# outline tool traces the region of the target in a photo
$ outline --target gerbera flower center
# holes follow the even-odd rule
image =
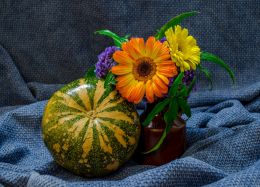
[[[144,81],[145,82],[152,78],[156,72],[156,65],[151,58],[147,57],[142,57],[137,60],[133,67],[133,74],[135,78],[136,79],[140,81]]]

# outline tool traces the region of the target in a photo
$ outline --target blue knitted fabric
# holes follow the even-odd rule
[[[144,1],[137,0],[129,1],[107,1],[103,0],[83,1],[74,1],[54,0],[50,1],[30,0],[17,1],[5,0],[0,2],[0,159],[0,186],[148,186],[260,186],[260,56],[260,29],[259,25],[260,15],[260,1],[254,0],[245,1],[241,0],[231,1],[198,1],[178,0]],[[101,36],[92,35],[95,30],[107,28],[122,35],[132,33],[136,36],[149,36],[166,21],[176,14],[190,10],[197,10],[201,12],[198,16],[185,20],[181,26],[189,28],[191,34],[197,39],[201,48],[222,57],[232,68],[236,75],[236,85],[232,86],[228,76],[219,68],[212,64],[202,63],[214,72],[214,90],[208,90],[208,85],[203,75],[198,74],[197,92],[193,93],[189,99],[192,109],[192,116],[187,122],[187,150],[181,158],[159,167],[139,165],[132,161],[128,162],[116,172],[104,178],[83,178],[72,174],[55,163],[42,141],[41,132],[41,118],[45,106],[52,93],[68,82],[83,76],[89,66],[94,64],[97,60],[97,55],[108,46],[112,45],[111,40]]]

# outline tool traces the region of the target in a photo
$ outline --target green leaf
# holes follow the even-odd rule
[[[114,44],[118,47],[122,47],[121,46],[123,42],[127,42],[128,41],[127,36],[128,38],[128,35],[124,37],[121,37],[109,30],[98,30],[100,31],[96,31],[95,34],[98,34],[107,36],[113,39],[114,40]]]
[[[123,37],[126,41],[127,41],[130,36],[130,34],[126,35]]]
[[[177,95],[183,97],[187,97],[188,95],[188,91],[187,87],[183,84],[181,84],[181,89]]]
[[[181,72],[174,81],[173,85],[171,87],[169,92],[170,94],[170,96],[175,96],[177,93],[179,86],[182,81],[184,74],[185,73]]]
[[[178,104],[179,106],[185,114],[189,117],[191,117],[191,110],[189,105],[188,104],[186,99],[182,98],[178,98]]]
[[[200,60],[203,60],[211,62],[216,64],[220,66],[226,70],[231,78],[234,84],[235,82],[235,77],[233,72],[229,66],[221,59],[213,54],[206,52],[201,52],[200,58],[202,59]]]
[[[149,125],[149,124],[155,116],[159,113],[169,104],[170,100],[171,99],[167,98],[157,104],[149,114],[145,120],[145,121],[141,124],[145,127]]]
[[[168,133],[169,133],[173,125],[173,123],[166,123],[166,126],[161,137],[158,142],[157,142],[153,148],[148,151],[147,151],[142,154],[148,154],[152,152],[157,151],[161,146]]]
[[[160,28],[160,29],[156,34],[155,36],[158,40],[165,36],[165,32],[170,28],[175,26],[181,23],[182,20],[191,16],[197,15],[200,12],[194,11],[190,12],[186,12],[179,15],[173,18]]]
[[[105,78],[104,83],[104,87],[106,90],[104,94],[105,95],[109,93],[114,89],[115,89],[115,86],[114,86],[116,83],[115,76],[116,75],[112,74],[112,72],[109,72]]]
[[[172,98],[170,102],[168,111],[165,113],[164,117],[166,124],[169,123],[174,123],[172,122],[176,119],[178,112],[178,105],[177,100],[176,98]]]
[[[198,69],[203,73],[204,73],[207,78],[210,82],[210,88],[211,90],[213,86],[211,85],[213,85],[212,78],[212,74],[208,69],[201,66],[201,65],[202,64],[198,65]]]
[[[84,77],[89,78],[97,76],[95,74],[95,66],[91,66],[87,71]]]
[[[193,88],[196,82],[196,77],[194,77],[188,88],[187,93],[187,97],[189,95]]]
[[[163,132],[163,133],[160,139],[153,148],[148,151],[147,151],[142,154],[148,154],[155,151],[159,149],[163,142],[170,130],[172,126],[171,125],[167,125]]]
[[[161,137],[157,143],[156,142],[155,146],[148,151],[147,151],[142,154],[148,154],[155,151],[159,149],[167,135],[170,131],[173,125],[174,121],[177,117],[178,111],[178,105],[176,101],[176,99],[172,99],[172,100],[170,104],[169,110],[165,113],[164,118],[164,119],[166,123],[166,128],[165,128]],[[171,119],[168,119],[169,118]]]
[[[115,75],[111,72],[109,72],[106,77],[105,79],[104,86],[106,88],[107,88],[112,85],[115,85],[116,83]]]

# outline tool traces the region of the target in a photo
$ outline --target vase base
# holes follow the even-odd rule
[[[146,165],[154,165],[159,166],[167,163],[175,159],[180,158],[183,153],[184,153],[186,146],[186,128],[185,121],[183,121],[180,117],[174,121],[174,124],[169,133],[165,139],[159,150],[156,151],[148,154],[142,154],[142,153],[150,150],[159,140],[163,133],[164,129],[160,128],[156,128],[146,127],[142,129],[141,134],[141,139],[138,148],[134,157],[134,160],[141,164]]]

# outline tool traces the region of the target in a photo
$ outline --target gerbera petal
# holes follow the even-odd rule
[[[183,61],[183,66],[185,69],[186,70],[190,70],[190,66],[188,62],[187,61]]]
[[[153,60],[156,59],[160,50],[163,45],[160,41],[156,41],[154,44],[152,54],[150,56]]]
[[[167,61],[167,62],[158,64],[157,69],[159,72],[163,72],[168,74],[169,75],[171,74],[170,78],[171,77],[172,77],[178,74],[177,68],[173,62],[171,62],[171,63]],[[167,77],[169,77],[168,75]]]
[[[140,55],[145,56],[145,48],[144,39],[142,38],[133,38],[131,41],[132,45],[138,53]]]
[[[160,74],[165,76],[168,77],[173,77],[177,73],[174,67],[160,67],[158,66],[157,70],[158,70]]]
[[[143,38],[139,38],[139,48],[142,55],[145,55],[145,46],[144,39]]]
[[[143,81],[139,81],[136,86],[135,86],[131,92],[130,98],[129,99],[130,101],[135,103],[135,104],[139,103],[142,99],[144,95],[144,91],[143,91],[145,88],[144,83]]]
[[[130,57],[125,51],[116,51],[113,55],[113,59],[118,63],[123,65],[130,64],[134,63],[134,62]]]
[[[166,85],[165,84],[156,74],[153,78],[154,83],[157,85],[158,88],[159,86],[161,93],[166,94],[168,91],[168,86]]]
[[[170,59],[171,58],[170,54],[165,54],[160,56],[159,56],[153,60],[155,61],[153,62],[157,63],[161,61],[165,61]]]
[[[127,85],[132,81],[134,80],[134,76],[130,73],[125,75],[119,76],[116,78],[117,82],[117,84],[118,88],[123,87]]]
[[[154,101],[154,94],[151,83],[151,80],[148,80],[146,84],[146,97],[149,103],[155,102]]]
[[[146,56],[151,56],[153,51],[153,47],[155,42],[156,41],[154,37],[151,36],[151,38],[150,36],[146,42],[146,46],[145,44],[146,50]]]
[[[173,66],[174,65],[173,61],[169,60],[165,60],[167,61],[159,61],[161,62],[156,64],[159,66]]]
[[[167,85],[169,85],[169,80],[166,76],[162,75],[158,72],[155,74]]]
[[[169,54],[169,49],[167,45],[167,41],[163,43],[157,55],[159,57],[160,56]]]
[[[137,47],[135,47],[136,45],[137,42],[138,44],[138,38],[130,38],[132,39],[128,42],[123,43],[122,46],[123,51],[126,51],[132,59],[137,60],[141,55],[141,54]]]
[[[113,66],[111,70],[113,74],[118,75],[122,75],[130,73],[132,70],[132,65],[127,65],[129,66],[123,65],[116,65],[118,66]]]
[[[160,92],[160,88],[153,82],[150,84],[152,84],[152,88],[154,93],[157,97],[162,97],[163,96],[161,90]]]
[[[190,64],[191,69],[196,70],[196,64],[190,60],[189,66]]]
[[[127,85],[121,88],[117,86],[119,85],[117,83],[116,88],[122,96],[128,100],[128,101],[133,102],[129,100],[131,99],[130,98],[132,90],[134,89],[136,84],[137,84],[137,80],[136,82],[135,80],[131,82]]]
[[[140,81],[137,86],[138,89],[137,96],[134,101],[135,105],[136,104],[140,103],[144,96],[145,92],[145,86],[144,82]]]
[[[188,34],[188,30],[187,29],[183,29],[182,32],[182,38],[187,38]]]
[[[181,26],[177,25],[178,26],[175,26],[174,30],[171,28],[166,31],[165,34],[167,40],[167,44],[170,49],[171,58],[176,64],[180,69],[182,71],[184,71],[192,69],[196,69],[196,67],[200,62],[200,57],[199,59],[200,53],[200,49],[197,45],[196,39],[192,36],[187,35],[189,34],[189,33],[187,29],[182,29]]]

